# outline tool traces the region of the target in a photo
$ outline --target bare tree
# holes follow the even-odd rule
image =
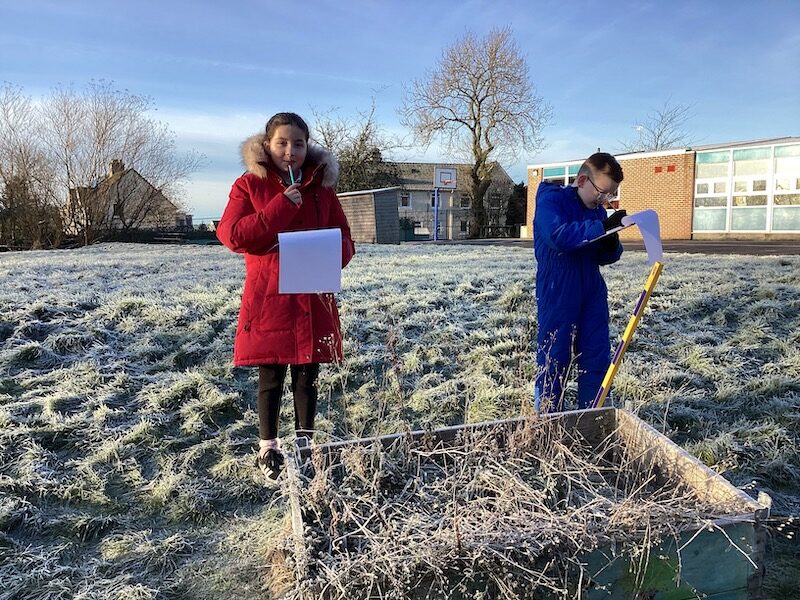
[[[202,157],[194,153],[179,155],[175,147],[174,136],[167,126],[151,118],[148,113],[153,107],[148,98],[117,89],[109,81],[90,82],[83,91],[70,88],[56,88],[43,104],[40,114],[44,127],[43,138],[48,155],[54,166],[66,199],[65,212],[67,222],[75,232],[80,233],[85,244],[92,243],[111,228],[115,215],[124,228],[135,227],[162,209],[157,200],[176,192],[178,183],[201,165]],[[135,169],[152,187],[116,184],[109,167],[116,161]],[[173,197],[173,204],[180,205]]]
[[[443,139],[450,151],[469,156],[473,165],[471,171],[471,203],[470,236],[477,238],[488,220],[484,198],[491,181],[493,163],[503,157],[513,156],[521,149],[534,153],[543,147],[542,129],[550,121],[551,109],[535,92],[526,61],[516,46],[509,28],[492,30],[484,39],[479,39],[471,31],[444,50],[435,67],[420,79],[414,80],[405,92],[400,112],[403,124],[411,128],[420,142],[428,144],[435,138]]]
[[[652,109],[645,118],[633,126],[637,133],[635,139],[620,142],[624,151],[629,152],[655,151],[681,147],[687,147],[694,144],[695,140],[687,127],[687,123],[692,117],[691,106],[682,104],[672,104],[671,99],[667,99],[660,108]]]
[[[404,147],[403,141],[386,133],[375,120],[376,103],[373,97],[369,110],[359,112],[356,118],[350,118],[340,115],[335,109],[323,112],[317,109],[312,109],[314,120],[314,139],[337,156],[341,169],[339,181],[337,187],[338,191],[343,192],[391,186],[400,181],[396,167],[385,160],[386,153]]]
[[[0,239],[14,246],[23,245],[35,248],[57,245],[61,238],[62,227],[53,180],[53,172],[39,144],[39,125],[36,118],[36,108],[31,98],[24,95],[20,88],[5,83],[0,90]]]

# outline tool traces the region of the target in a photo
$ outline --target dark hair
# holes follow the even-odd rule
[[[287,112],[281,112],[272,116],[268,121],[266,125],[266,136],[267,140],[271,139],[278,127],[284,125],[292,125],[298,127],[304,132],[306,140],[307,142],[309,139],[309,127],[301,117],[295,113]]]
[[[602,152],[598,152],[593,154],[584,162],[577,175],[586,174],[590,174],[590,169],[607,175],[618,184],[622,182],[624,177],[622,168],[613,155]]]

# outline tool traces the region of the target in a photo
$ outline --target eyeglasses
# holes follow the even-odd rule
[[[590,177],[586,175],[587,178],[592,185],[595,189],[597,193],[597,201],[605,202],[609,202],[615,200],[618,196],[618,191],[608,192],[599,189]]]

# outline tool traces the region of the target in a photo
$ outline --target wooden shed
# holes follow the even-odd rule
[[[349,223],[353,240],[357,243],[400,244],[399,212],[398,208],[400,188],[395,187],[370,190],[356,191],[337,194]]]

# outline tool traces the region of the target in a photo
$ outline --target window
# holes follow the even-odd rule
[[[471,198],[470,194],[462,193],[460,197],[460,207],[463,208],[469,208],[471,205]]]
[[[435,207],[436,201],[436,193],[434,192],[430,192],[430,203],[431,207]]]
[[[489,195],[489,204],[490,208],[495,209],[499,209],[501,204],[501,193],[492,191]]]
[[[751,148],[747,149],[733,150],[734,170],[734,176],[750,176],[767,175],[769,168],[769,163],[771,155],[771,148]]]
[[[548,167],[543,169],[543,179],[559,179],[563,180],[565,173],[565,167],[561,166],[559,167]]]
[[[775,202],[776,206],[800,206],[800,194],[784,194],[782,195],[777,195],[775,198]]]
[[[693,231],[725,231],[727,224],[728,187],[730,151],[700,153],[696,154],[696,173],[695,192],[693,216]]]
[[[693,225],[694,231],[734,231],[753,232],[776,231],[800,231],[800,144],[742,148],[697,153]]]
[[[468,222],[464,220],[461,220],[460,223],[460,230],[462,233],[466,233],[467,231],[468,226]]]
[[[772,228],[776,231],[800,231],[800,206],[792,206],[780,207],[776,206],[773,210],[773,219]]]
[[[800,145],[775,147],[775,162],[774,167],[777,180],[774,196],[774,203],[772,217],[772,229],[776,231],[800,231]]]
[[[400,197],[400,206],[403,207],[409,207],[410,205],[410,194],[407,192],[401,192]]]
[[[751,195],[735,195],[732,199],[731,230],[738,231],[762,231],[766,229],[767,215],[767,194]]]
[[[565,165],[543,168],[542,173],[542,180],[561,185],[571,185],[576,179],[582,163],[581,164]]]
[[[695,198],[695,207],[726,207],[727,203],[727,196],[716,197],[710,196],[712,197],[701,197]]]
[[[567,185],[571,185],[577,180],[577,175],[581,165],[570,165],[568,168],[568,172]]]
[[[733,163],[733,175],[736,179],[735,184],[736,191],[731,199],[731,206],[730,227],[732,231],[765,231],[767,227],[767,208],[768,200],[766,178],[769,172],[772,153],[772,147],[754,148],[734,149],[732,153]]]
[[[746,206],[763,206],[767,204],[767,195],[737,195],[733,197],[732,205],[735,207]]]
[[[729,176],[729,171],[730,151],[719,151],[717,152],[709,152],[697,153],[696,158],[696,179],[715,178],[723,178]]]
[[[738,231],[762,231],[766,229],[766,207],[758,208],[751,208],[741,208],[733,209],[731,219],[731,230]]]
[[[566,169],[563,165],[558,167],[548,167],[543,169],[543,181],[547,181],[555,184],[564,185]]]
[[[710,209],[706,210],[695,210],[693,216],[693,230],[698,231],[724,231],[726,228],[726,220],[727,210],[723,209]]]

